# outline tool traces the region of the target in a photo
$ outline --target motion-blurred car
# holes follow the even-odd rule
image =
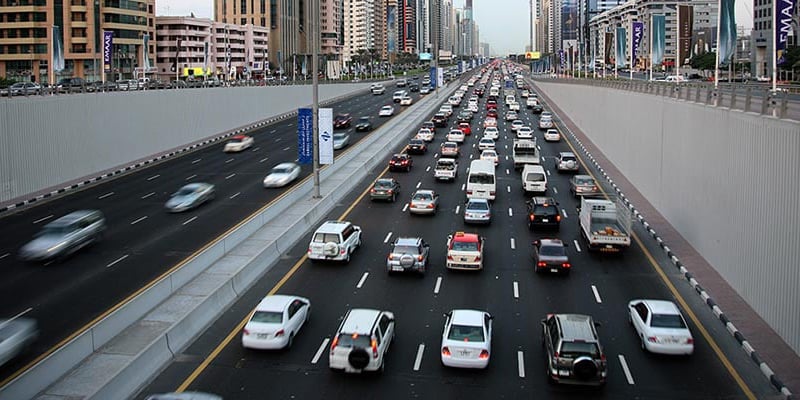
[[[401,186],[399,182],[393,178],[380,178],[375,181],[372,188],[370,190],[370,200],[387,200],[394,202],[399,194]]]
[[[440,352],[442,364],[449,367],[464,368],[486,368],[489,363],[491,352],[492,330],[493,317],[485,311],[462,309],[456,309],[447,313],[443,332]]]
[[[561,136],[558,130],[556,129],[549,129],[544,133],[544,137],[545,141],[552,142],[559,142],[561,138]]]
[[[215,196],[215,186],[210,184],[197,182],[185,185],[176,192],[171,195],[170,199],[166,202],[165,207],[167,211],[175,213],[186,211],[198,207],[206,202],[213,200]]]
[[[311,305],[308,299],[303,297],[286,295],[268,295],[259,302],[242,331],[242,347],[256,349],[277,349],[288,348],[292,346],[294,338],[299,331],[310,318]]]
[[[459,145],[454,142],[444,142],[440,147],[440,152],[442,157],[458,157],[460,153]]]
[[[411,198],[408,209],[410,214],[434,214],[438,211],[439,196],[434,190],[419,189],[414,192]]]
[[[382,117],[389,117],[393,116],[394,112],[394,107],[390,105],[384,105],[379,111],[379,116]]]
[[[240,152],[246,149],[251,147],[254,143],[254,139],[247,135],[236,135],[231,138],[224,146],[224,152]]]
[[[535,272],[543,272],[547,271],[551,272],[568,274],[571,269],[570,261],[565,249],[568,246],[559,239],[541,239],[533,242],[533,259]]]
[[[31,344],[37,339],[38,333],[36,321],[28,318],[14,318],[10,319],[0,319],[0,366],[13,359],[24,351]]]
[[[334,129],[338,129],[347,128],[351,126],[352,122],[352,116],[349,114],[337,114],[334,118],[333,125]]]
[[[356,124],[355,129],[357,132],[364,131],[368,131],[372,130],[373,126],[372,125],[371,118],[368,116],[362,116],[357,120]]]
[[[18,82],[13,84],[6,89],[3,89],[0,93],[1,96],[12,96],[33,95],[37,94],[41,91],[41,87],[39,84],[32,82]]]
[[[491,206],[488,199],[481,199],[473,198],[468,200],[464,208],[464,214],[463,218],[465,223],[482,223],[489,224],[491,221]]]
[[[400,170],[405,170],[407,173],[411,169],[413,162],[412,158],[408,154],[398,153],[393,155],[389,162],[389,171]]]
[[[677,306],[673,302],[662,300],[655,300],[639,299],[630,301],[628,305],[629,319],[635,330],[641,342],[642,349],[653,353],[676,355],[692,355],[694,348],[694,342],[693,337],[685,320]]]
[[[400,105],[403,106],[408,106],[412,105],[413,101],[412,97],[411,97],[407,95],[400,99]]]
[[[173,392],[171,393],[155,394],[147,396],[144,400],[222,400],[224,399],[220,396],[213,394],[201,392]]]
[[[339,150],[347,146],[350,142],[350,134],[347,132],[335,132],[333,135],[333,146],[334,150]]]
[[[19,253],[20,259],[27,261],[47,261],[65,258],[75,252],[100,240],[106,228],[106,221],[102,212],[95,210],[79,210],[61,217],[45,225],[32,241],[23,246]]]
[[[291,162],[277,164],[264,179],[263,184],[265,188],[271,188],[282,187],[287,185],[299,177],[301,169],[298,164]]]
[[[387,257],[386,269],[389,274],[396,272],[416,272],[424,275],[427,269],[430,247],[422,238],[414,237],[398,237],[392,245],[392,249]]]
[[[410,140],[407,146],[407,154],[425,154],[427,151],[427,147],[426,142],[421,139],[415,138]]]
[[[570,191],[573,196],[577,197],[582,196],[586,196],[599,195],[600,191],[599,187],[591,176],[587,175],[575,175],[570,181]]]

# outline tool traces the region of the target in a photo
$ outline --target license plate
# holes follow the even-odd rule
[[[554,268],[552,268],[551,267],[550,272],[558,272],[558,269]]]
[[[608,244],[604,246],[607,247],[605,248],[612,249],[613,247],[613,246]]]
[[[402,271],[404,270],[402,266],[393,266],[392,269],[394,271]]]
[[[257,334],[257,338],[260,339],[267,339],[269,338],[269,334],[267,334],[259,333],[261,334]]]
[[[558,373],[559,376],[563,376],[567,377],[571,374],[570,373],[568,370],[559,370]]]
[[[459,259],[463,262],[469,261],[467,259],[467,258],[462,257]]]
[[[542,219],[542,222],[549,222],[549,219]]]

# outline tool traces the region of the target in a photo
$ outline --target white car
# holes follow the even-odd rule
[[[266,188],[282,187],[290,183],[299,177],[301,170],[300,166],[292,162],[277,164],[264,179],[262,184]]]
[[[524,126],[524,122],[521,120],[518,119],[511,122],[511,124],[510,129],[515,132],[521,127]]]
[[[465,136],[463,131],[459,129],[453,129],[447,134],[446,141],[459,143],[463,143],[465,139]]]
[[[476,103],[470,103],[467,108],[470,111],[474,113],[478,113],[479,111],[478,104]]]
[[[480,155],[480,159],[483,160],[488,160],[493,162],[495,166],[497,166],[499,162],[499,157],[496,151],[492,149],[490,150],[483,150]]]
[[[291,347],[294,337],[309,319],[311,306],[310,302],[307,298],[285,295],[270,295],[261,300],[242,331],[242,347],[256,349],[279,349]]]
[[[675,355],[692,355],[694,348],[692,335],[685,320],[676,305],[670,301],[638,299],[628,302],[629,319],[640,339],[642,349],[655,353]]]
[[[394,107],[390,105],[384,105],[379,111],[379,116],[382,117],[389,117],[393,116],[394,112]]]
[[[545,141],[552,142],[559,142],[561,138],[559,131],[556,129],[549,129],[544,133],[544,137]]]
[[[495,140],[499,139],[499,131],[496,126],[485,127],[483,137]]]
[[[395,318],[393,312],[371,309],[352,309],[347,312],[330,344],[329,357],[329,369],[340,370],[352,373],[371,371],[383,372],[385,364],[386,355],[395,335]]]
[[[331,220],[323,223],[315,232],[308,247],[307,256],[313,262],[319,260],[343,261],[348,264],[352,253],[361,246],[361,228],[347,221],[339,221]]]
[[[532,139],[533,137],[533,133],[532,129],[528,126],[522,126],[517,129],[516,134],[517,138],[520,139]]]
[[[434,139],[434,134],[432,130],[425,128],[419,130],[416,136],[416,138],[420,139],[426,142],[432,142]]]
[[[549,129],[554,127],[553,120],[550,118],[545,117],[541,117],[539,121],[539,129]]]
[[[404,97],[408,95],[408,94],[409,93],[404,90],[398,90],[393,93],[393,102],[398,103]]]
[[[514,101],[514,102],[508,104],[508,106],[509,110],[518,111],[520,110],[520,105],[518,102]]]
[[[495,141],[492,139],[485,136],[478,141],[478,149],[482,151],[483,150],[489,150],[489,149],[493,150],[496,148]]]
[[[224,146],[224,152],[240,152],[248,148],[252,147],[254,140],[252,137],[245,135],[236,135],[231,138]]]
[[[408,106],[412,105],[413,101],[411,97],[409,96],[403,96],[405,97],[401,98],[400,103],[401,106]]]
[[[493,317],[487,312],[477,310],[457,309],[446,314],[440,352],[442,364],[449,367],[464,368],[477,368],[482,369],[488,366],[491,354],[492,328]]]

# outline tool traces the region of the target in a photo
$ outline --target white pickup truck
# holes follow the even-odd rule
[[[513,139],[512,156],[515,170],[522,168],[527,164],[540,164],[540,153],[537,144],[536,138],[531,139]]]
[[[602,252],[619,252],[626,248],[630,247],[631,241],[630,234],[631,230],[632,212],[618,199],[609,200],[601,199],[588,199],[582,196],[579,216],[581,236],[586,240],[589,250],[598,250]]]
[[[437,180],[453,180],[457,177],[458,165],[457,160],[452,158],[439,158],[434,169],[434,178]]]

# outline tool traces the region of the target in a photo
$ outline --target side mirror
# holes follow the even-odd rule
[[[595,327],[598,328],[602,327],[602,323],[600,322],[595,321],[594,324]]]

